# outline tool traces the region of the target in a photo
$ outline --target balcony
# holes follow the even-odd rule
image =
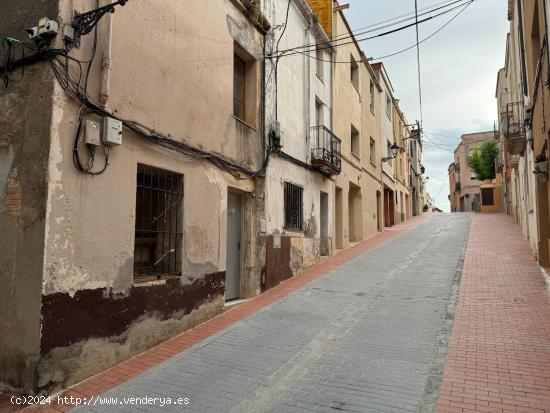
[[[328,175],[336,175],[340,174],[341,168],[341,140],[331,131],[327,127],[320,125],[322,126],[315,126],[311,128],[311,143],[312,147],[311,154],[311,163],[313,167]]]
[[[524,118],[525,111],[524,104],[521,100],[520,102],[508,103],[505,110],[501,115],[501,131],[508,139],[508,150],[511,155],[522,155],[525,149],[526,143],[526,134]]]
[[[518,168],[520,157],[519,155],[512,155],[509,158],[510,169],[515,169],[517,170]]]

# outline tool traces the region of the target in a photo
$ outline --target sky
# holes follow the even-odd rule
[[[423,162],[428,178],[428,191],[435,200],[435,205],[445,211],[449,211],[449,186],[447,169],[453,158],[453,152],[462,134],[483,131],[492,130],[497,117],[495,93],[497,72],[504,64],[506,35],[509,29],[507,17],[507,0],[475,0],[468,8],[440,32],[420,45],[421,63],[423,128],[425,132],[423,150]],[[406,52],[382,60],[388,72],[401,107],[410,123],[420,119],[416,53],[416,47]],[[345,12],[353,30],[406,14],[414,11],[414,0],[347,0],[340,3],[350,3],[350,8]],[[413,27],[391,35],[361,42],[362,47],[367,57],[380,57],[416,44],[416,34]],[[420,25],[420,40],[432,34],[454,16],[458,10],[433,19]],[[418,0],[419,9],[426,8],[442,2],[442,0]],[[371,36],[377,32],[362,36]]]

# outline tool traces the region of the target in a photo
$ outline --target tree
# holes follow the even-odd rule
[[[499,152],[499,145],[497,141],[485,141],[477,148],[472,152],[472,156],[467,160],[470,167],[474,172],[477,180],[482,181],[495,178],[496,174],[496,170],[495,161]]]

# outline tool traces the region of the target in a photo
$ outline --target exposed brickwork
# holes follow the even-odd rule
[[[374,237],[342,251],[305,271],[297,276],[283,282],[276,287],[234,308],[143,353],[108,369],[92,377],[64,392],[64,396],[89,397],[101,394],[130,379],[150,368],[159,364],[169,358],[213,335],[236,322],[243,319],[279,299],[299,289],[323,275],[372,249],[376,248],[395,238],[410,229],[425,221],[430,214],[424,214],[401,224],[397,225]],[[25,409],[34,412],[50,412],[71,410],[71,406],[55,404],[50,406],[37,408],[35,407]],[[8,398],[3,405],[0,397],[0,412],[4,412],[3,407],[12,408]]]
[[[503,214],[472,215],[472,222],[462,278],[459,299],[438,406],[441,413],[498,412],[550,412],[550,291],[525,239],[516,225]]]

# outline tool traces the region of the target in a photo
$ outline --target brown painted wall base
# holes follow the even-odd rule
[[[279,284],[280,282],[292,277],[292,272],[290,266],[291,237],[287,236],[281,236],[281,243],[280,248],[274,248],[273,236],[272,235],[267,238],[266,247],[266,262],[265,281],[262,286],[263,291],[269,290]]]
[[[141,286],[131,288],[127,294],[121,295],[112,294],[107,289],[99,289],[78,291],[72,297],[67,293],[58,293],[42,296],[41,358],[36,391],[49,392],[70,385],[134,355],[215,315],[223,305],[224,297],[225,271],[206,275],[191,284],[183,285],[178,278],[169,280],[163,285]]]

